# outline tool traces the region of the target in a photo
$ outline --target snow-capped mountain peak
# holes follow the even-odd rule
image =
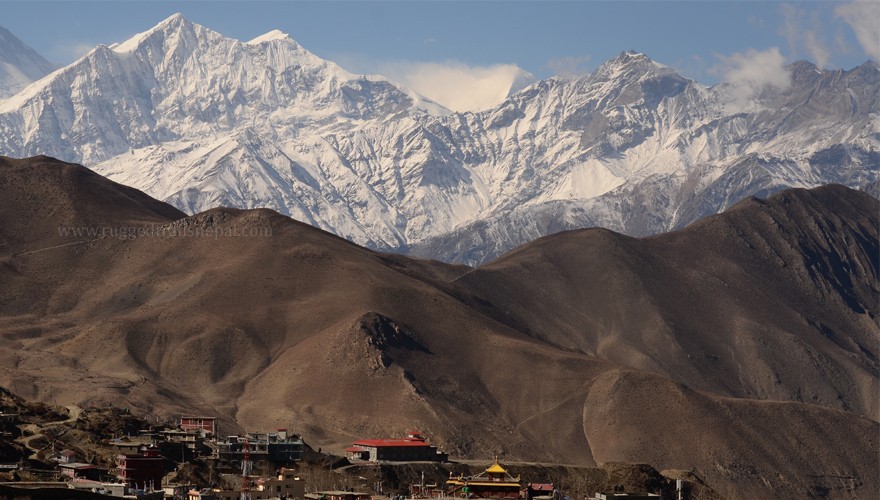
[[[286,34],[278,30],[273,30],[248,42],[242,43],[188,20],[182,14],[178,13],[167,18],[149,30],[138,34],[124,42],[111,46],[114,52],[124,54],[139,52],[141,57],[149,60],[154,66],[188,61],[194,65],[200,65],[204,74],[219,73],[206,67],[198,62],[204,58],[211,62],[217,62],[224,54],[233,59],[233,64],[240,62],[241,69],[257,69],[261,66],[276,72],[282,72],[291,67],[321,68],[327,71],[329,76],[344,80],[352,79],[357,77],[329,61],[319,58],[304,48]],[[262,57],[266,51],[264,60],[253,61]],[[249,63],[258,67],[248,68]],[[266,47],[259,46],[267,43]]]
[[[49,78],[44,84],[0,105],[0,111],[22,110],[24,122],[35,125],[45,109],[32,107],[46,98],[51,112],[70,117],[61,121],[69,128],[61,134],[41,132],[25,141],[15,135],[1,139],[6,151],[38,152],[94,164],[136,148],[192,137],[214,137],[270,121],[272,134],[297,135],[303,130],[324,128],[339,129],[353,126],[352,120],[367,120],[405,112],[423,114],[433,103],[384,79],[355,75],[315,55],[278,31],[259,37],[259,43],[247,44],[224,36],[175,14],[152,28],[110,48],[101,46]]]
[[[245,43],[249,45],[258,45],[265,42],[270,42],[282,40],[290,40],[288,34],[284,33],[276,29],[255,38]]]
[[[589,78],[594,82],[609,82],[619,85],[627,85],[635,83],[642,83],[649,80],[670,79],[682,82],[691,82],[677,73],[674,69],[654,61],[645,54],[627,51],[601,64]]]
[[[180,13],[175,13],[148,30],[137,34],[125,41],[111,46],[114,51],[120,53],[128,53],[137,49],[154,38],[167,38],[172,37],[186,31],[209,31],[203,27],[190,22]]]
[[[116,181],[139,188],[190,213],[217,206],[268,207],[373,248],[398,249],[445,260],[480,262],[529,239],[563,229],[599,225],[638,236],[668,230],[724,209],[743,197],[789,187],[835,182],[857,187],[876,186],[880,173],[880,103],[876,64],[845,71],[826,71],[795,64],[791,86],[764,90],[752,107],[729,111],[723,86],[708,88],[637,52],[625,52],[602,64],[594,73],[572,80],[553,78],[528,85],[491,110],[456,114],[383,77],[355,75],[305,49],[284,33],[273,31],[247,42],[231,39],[176,15],[116,46],[97,48],[78,61],[36,83],[0,105],[0,154],[22,157],[43,154],[83,163]]]
[[[620,77],[621,75],[639,73],[649,75],[655,74],[666,67],[655,62],[646,55],[635,51],[624,51],[617,56],[602,63],[593,74],[593,78],[609,78]]]

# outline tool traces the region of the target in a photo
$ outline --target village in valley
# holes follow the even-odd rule
[[[27,403],[4,390],[0,402],[0,429],[2,433],[0,464],[0,498],[59,498],[94,499],[111,498],[211,500],[253,499],[326,500],[402,500],[408,498],[489,498],[509,500],[570,500],[616,498],[639,499],[675,497],[675,482],[658,480],[649,473],[633,480],[631,472],[592,469],[592,479],[575,480],[572,474],[560,473],[560,468],[507,464],[498,459],[457,461],[431,443],[427,436],[414,430],[401,437],[371,436],[353,441],[342,456],[313,450],[301,436],[285,428],[242,434],[224,434],[215,416],[183,416],[156,426],[133,415],[125,408],[52,407],[42,403]],[[660,494],[643,491],[652,485]],[[625,485],[642,491],[625,492]],[[584,491],[605,487],[608,492]]]

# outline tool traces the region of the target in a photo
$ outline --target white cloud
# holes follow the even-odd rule
[[[866,55],[880,63],[880,3],[874,0],[858,1],[838,6],[835,10],[835,15],[841,18],[851,26]]]
[[[787,89],[791,84],[791,76],[785,67],[785,59],[777,46],[763,51],[753,49],[727,56],[718,56],[721,60],[721,64],[713,69],[715,73],[720,73],[725,83],[729,84],[727,88],[732,104],[745,105],[749,99],[763,90],[771,88],[780,89]]]
[[[791,83],[790,76],[785,67],[785,59],[777,46],[763,51],[750,49],[743,53],[737,53],[721,58],[724,64],[723,75],[726,82],[733,84],[743,84],[758,89],[765,87],[787,88]]]
[[[503,64],[487,66],[472,66],[455,61],[445,62],[403,62],[385,63],[380,66],[380,72],[391,80],[402,84],[454,111],[474,111],[488,108],[500,103],[512,92],[518,90],[535,79],[532,75],[516,65],[510,64]]]

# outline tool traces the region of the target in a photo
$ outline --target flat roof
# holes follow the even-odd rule
[[[157,460],[165,460],[161,455],[151,455],[129,454],[120,454],[117,458],[118,460],[123,458],[127,461],[132,461]]]
[[[93,464],[83,463],[79,463],[76,462],[72,463],[61,463],[57,465],[62,468],[81,469],[97,468],[97,466]]]
[[[348,495],[369,496],[371,493],[360,492],[346,491],[334,490],[329,491],[321,491],[315,492],[315,494],[324,495],[334,495],[332,496]]]
[[[307,493],[303,496],[306,498],[317,500],[323,497],[332,496],[337,497],[344,496],[367,497],[371,497],[371,494],[367,493],[359,492],[331,491],[323,491],[321,492]]]
[[[69,482],[53,481],[16,481],[12,482],[0,482],[0,485],[13,487],[21,489],[32,489],[48,487],[68,487]]]
[[[554,487],[553,483],[528,483],[528,487],[534,490],[541,491],[553,491]]]
[[[508,482],[478,481],[466,481],[450,480],[446,482],[448,484],[468,486],[496,486],[513,487],[520,488],[522,484],[514,482]]]
[[[97,481],[85,479],[76,479],[66,484],[74,484],[96,486],[107,486],[122,487],[126,486],[126,483],[117,483]]]
[[[356,441],[352,444],[355,446],[382,447],[432,447],[426,441],[418,439],[408,439],[368,439]]]

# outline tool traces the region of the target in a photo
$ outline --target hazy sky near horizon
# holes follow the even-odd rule
[[[244,42],[277,28],[319,56],[334,61],[354,73],[383,74],[442,102],[463,109],[480,107],[506,93],[513,82],[550,76],[586,74],[624,50],[639,51],[689,77],[709,85],[746,74],[761,81],[785,64],[805,58],[822,67],[850,69],[870,58],[880,60],[880,2],[840,1],[495,1],[473,2],[451,1],[186,1],[0,1],[0,23],[55,64],[66,65],[97,45],[121,42],[178,12],[197,23]]]

